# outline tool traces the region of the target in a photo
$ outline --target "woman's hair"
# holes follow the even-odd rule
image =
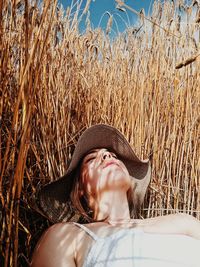
[[[83,180],[81,177],[81,163],[83,162],[80,162],[75,173],[72,186],[70,197],[73,207],[75,210],[80,216],[80,220],[79,220],[81,223],[96,222],[93,217],[93,211],[89,205],[89,194],[85,189],[84,185]],[[133,197],[134,191],[131,187],[127,192],[127,196],[129,207],[131,217],[134,218],[138,217],[139,212],[139,208],[137,204],[133,203]],[[105,221],[106,219],[106,218],[102,220],[100,221]],[[85,193],[83,195],[82,191],[83,192]]]
[[[134,191],[135,189],[131,187],[127,192],[127,198],[129,207],[130,215],[131,218],[138,218],[139,216],[140,211],[140,207],[139,203],[134,203],[133,200]]]
[[[77,170],[75,173],[74,179],[73,181],[72,188],[71,192],[70,197],[74,210],[80,214],[80,220],[84,222],[94,222],[93,216],[93,212],[91,208],[90,209],[88,200],[89,196],[87,192],[85,192],[83,181],[83,179],[81,179],[81,162],[77,168]],[[84,192],[84,194],[81,193]]]

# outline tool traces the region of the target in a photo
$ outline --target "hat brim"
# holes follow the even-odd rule
[[[98,148],[105,148],[115,153],[122,162],[124,163],[128,170],[131,177],[134,190],[133,199],[133,203],[137,205],[141,205],[144,199],[145,193],[150,180],[151,170],[150,164],[148,159],[144,160],[139,159],[123,135],[115,128],[111,126],[103,124],[98,124],[86,129],[79,139],[74,151],[69,167],[65,175],[57,180],[43,187],[40,191],[38,197],[40,207],[45,216],[52,222],[67,221],[77,221],[78,217],[74,216],[72,209],[69,204],[69,200],[74,173],[80,162],[90,150]]]

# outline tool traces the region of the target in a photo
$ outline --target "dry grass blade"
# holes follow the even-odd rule
[[[110,34],[109,33],[112,27],[113,20],[113,16],[108,12],[105,12],[108,14],[109,18],[107,24],[106,30],[106,34]]]
[[[121,8],[121,6],[129,10],[140,17],[144,20],[144,19],[150,22],[154,25],[158,27],[167,33],[178,38],[182,37],[180,36],[179,36],[174,33],[163,27],[154,20],[151,19],[145,16],[144,16],[143,12],[139,12],[137,11],[133,8],[127,5],[122,1],[118,0],[115,0],[118,4]]]
[[[186,66],[194,62],[197,58],[198,57],[200,56],[200,53],[194,56],[190,57],[176,65],[176,69],[179,69],[183,67],[184,66]]]

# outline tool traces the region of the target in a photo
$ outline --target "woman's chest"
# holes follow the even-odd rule
[[[102,267],[106,266],[113,267],[129,266],[142,267],[152,266],[157,267],[177,267],[184,266],[188,267],[192,266],[200,266],[200,259],[198,255],[198,252],[200,248],[200,240],[198,243],[195,239],[184,236],[176,235],[149,234],[139,231],[120,231],[117,233],[113,234],[108,237],[97,240],[91,240],[86,236],[82,240],[82,242],[79,247],[77,262],[77,267]]]

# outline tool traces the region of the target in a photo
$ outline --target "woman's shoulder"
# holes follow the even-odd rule
[[[74,224],[72,223],[63,222],[59,223],[56,223],[49,227],[43,234],[41,239],[46,239],[51,240],[53,238],[55,240],[59,240],[67,236],[75,236],[76,234],[76,228]]]
[[[60,234],[61,232],[64,233],[68,232],[70,235],[70,233],[75,231],[76,227],[73,223],[69,222],[58,222],[60,223],[56,223],[49,227],[46,231],[49,235]]]
[[[60,262],[59,263],[60,259],[64,259],[66,256],[66,261],[69,262],[73,262],[74,260],[75,244],[76,234],[76,230],[75,226],[71,223],[56,223],[48,228],[43,234],[38,243],[36,247],[33,255],[32,262],[31,266],[35,267],[36,266],[55,266],[59,266]],[[53,265],[53,262],[57,262],[55,263],[57,264]],[[42,262],[46,264],[42,265]]]
[[[190,215],[183,213],[176,213],[178,214],[173,214],[162,216],[160,216],[152,218],[144,219],[140,224],[145,232],[153,233],[170,234],[174,234],[187,235],[193,237],[197,239],[200,239],[200,221],[198,220],[194,217]]]

